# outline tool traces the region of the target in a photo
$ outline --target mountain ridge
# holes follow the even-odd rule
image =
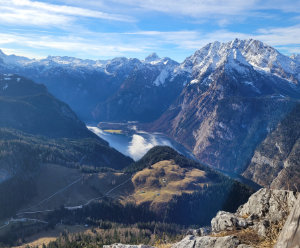
[[[67,101],[76,111],[80,117],[84,115],[95,120],[118,122],[137,121],[151,123],[143,125],[149,130],[163,132],[188,148],[204,163],[223,170],[234,171],[240,173],[245,170],[257,146],[276,126],[297,103],[300,98],[299,76],[300,70],[300,63],[296,55],[289,57],[282,54],[272,47],[254,39],[242,40],[236,39],[226,43],[216,42],[210,43],[197,51],[180,64],[167,58],[159,58],[157,54],[151,54],[144,60],[120,58],[113,59],[105,65],[105,70],[100,73],[86,72],[80,67],[73,74],[63,66],[53,68],[43,67],[45,71],[38,69],[37,74],[43,76],[38,80],[45,80],[45,84],[54,90],[59,98]],[[69,58],[48,57],[59,62],[71,60]],[[33,73],[26,70],[22,73]]]

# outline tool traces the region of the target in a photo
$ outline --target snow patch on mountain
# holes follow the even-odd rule
[[[163,69],[159,75],[155,80],[153,83],[153,84],[157,86],[164,85],[165,81],[169,76],[169,72],[168,69]]]
[[[259,72],[269,73],[298,85],[300,81],[300,63],[297,56],[291,58],[280,53],[275,49],[259,41],[251,39],[243,40],[236,39],[232,41],[225,43],[216,42],[210,43],[194,53],[194,54],[186,59],[175,71],[176,74],[189,73],[193,78],[192,82],[195,83],[197,78],[199,82],[204,82],[206,77],[218,68],[223,67],[230,71],[234,70],[242,74],[247,74],[252,68]]]

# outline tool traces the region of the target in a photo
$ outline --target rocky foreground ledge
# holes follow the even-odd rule
[[[214,219],[212,219],[210,228],[194,230],[189,231],[189,235],[179,242],[171,246],[171,248],[239,248],[266,247],[287,248],[300,247],[296,244],[300,244],[300,198],[297,193],[289,191],[279,190],[271,190],[264,188],[255,193],[249,198],[248,202],[243,205],[234,213],[219,211]],[[133,245],[113,244],[115,245],[104,246],[104,248],[152,248],[151,246],[139,245]]]

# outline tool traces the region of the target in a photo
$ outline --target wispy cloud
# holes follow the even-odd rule
[[[153,0],[111,0],[110,3],[114,2],[126,6],[141,10],[150,11],[155,11],[173,14],[191,16],[198,18],[212,16],[223,15],[221,16],[243,15],[252,11],[256,12],[263,10],[278,10],[287,12],[300,13],[300,2],[297,0],[250,0],[246,1],[236,0],[168,0],[161,1]],[[90,5],[107,6],[105,0],[91,1],[93,0],[86,0],[85,2]]]
[[[60,54],[71,55],[88,58],[96,58],[120,56],[135,57],[142,57],[151,52],[155,51],[165,56],[170,56],[178,60],[182,59],[208,43],[216,40],[221,41],[229,41],[236,37],[241,39],[252,38],[261,40],[287,53],[297,52],[300,42],[300,26],[298,21],[300,10],[300,0],[249,0],[245,1],[235,0],[165,0],[161,1],[153,0],[84,0],[56,0],[55,4],[49,0],[0,0],[0,45],[4,48],[19,51],[29,54]],[[281,13],[289,13],[287,17]],[[255,24],[252,27],[252,19]],[[281,20],[287,20],[284,24]],[[266,20],[265,24],[262,20]]]
[[[256,38],[264,41],[271,45],[279,46],[280,45],[300,45],[300,25],[294,25],[294,26],[278,28],[260,29],[258,30],[258,34],[255,36]]]
[[[20,25],[47,26],[61,27],[60,25],[66,26],[69,25],[76,20],[76,18],[84,17],[85,18],[92,18],[104,20],[124,22],[132,22],[136,20],[131,17],[123,15],[114,14],[77,7],[70,6],[64,5],[53,4],[42,2],[26,0],[0,0],[0,22],[4,23]]]
[[[5,49],[3,50],[14,52],[19,55],[18,51],[26,51],[26,48],[30,50],[41,51],[47,52],[47,56],[49,51],[56,51],[56,53],[64,53],[80,55],[84,55],[84,57],[93,57],[95,58],[120,56],[121,55],[126,55],[129,53],[140,53],[144,51],[145,47],[143,46],[136,46],[136,44],[126,44],[118,41],[119,35],[117,34],[107,37],[107,34],[101,34],[101,38],[97,33],[97,39],[87,39],[83,37],[67,36],[61,36],[28,34],[12,34],[0,33],[0,45],[4,46],[4,48],[8,45],[11,47],[22,47],[22,49]],[[21,55],[26,55],[22,53]]]
[[[169,0],[160,1],[152,0],[112,0],[114,1],[133,6],[137,6],[143,9],[157,11],[161,12],[178,14],[187,15],[195,17],[214,15],[233,15],[240,14],[254,5],[258,0],[239,1],[241,0],[175,0],[177,1]]]
[[[213,32],[195,31],[185,30],[169,32],[157,31],[148,31],[128,32],[120,33],[116,32],[108,33],[101,33],[93,32],[83,33],[82,36],[62,35],[60,36],[48,34],[12,34],[0,33],[0,45],[5,47],[10,46],[21,46],[24,51],[26,47],[30,50],[53,51],[60,54],[64,53],[87,58],[103,58],[119,56],[135,56],[140,58],[151,52],[156,51],[172,57],[172,54],[178,60],[177,51],[184,53],[179,59],[180,60],[209,43],[217,40],[223,42],[229,41],[235,38],[245,39],[252,38],[260,40],[270,45],[274,46],[285,53],[293,53],[299,50],[300,38],[300,27],[299,25],[282,28],[260,29],[253,33],[248,33],[234,32],[224,29],[220,29]],[[171,47],[173,47],[173,52],[169,52]]]

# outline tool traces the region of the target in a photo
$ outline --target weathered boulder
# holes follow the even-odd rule
[[[300,246],[300,198],[299,198],[289,216],[286,222],[275,246],[275,248],[299,248]]]
[[[212,232],[217,233],[217,232],[226,231],[231,231],[236,229],[245,228],[248,226],[248,223],[246,219],[238,217],[237,215],[227,212],[223,211],[219,211],[216,216],[216,217],[212,219],[211,224]]]
[[[236,248],[239,246],[240,242],[235,236],[215,237],[206,236],[202,237],[198,237],[190,235],[190,236],[185,237],[184,239],[177,243],[172,246],[172,248]]]
[[[118,244],[114,244],[112,245],[104,245],[103,248],[156,248],[151,246],[145,245],[130,245]]]
[[[211,227],[201,227],[203,228],[195,229],[189,229],[186,234],[187,235],[201,236],[199,237],[207,235],[210,233],[211,233]]]
[[[248,202],[243,205],[236,211],[239,216],[252,216],[252,218],[262,219],[266,219],[272,222],[279,221],[285,218],[294,205],[297,199],[297,195],[295,192],[282,190],[272,190],[264,188],[254,194],[249,198]]]

